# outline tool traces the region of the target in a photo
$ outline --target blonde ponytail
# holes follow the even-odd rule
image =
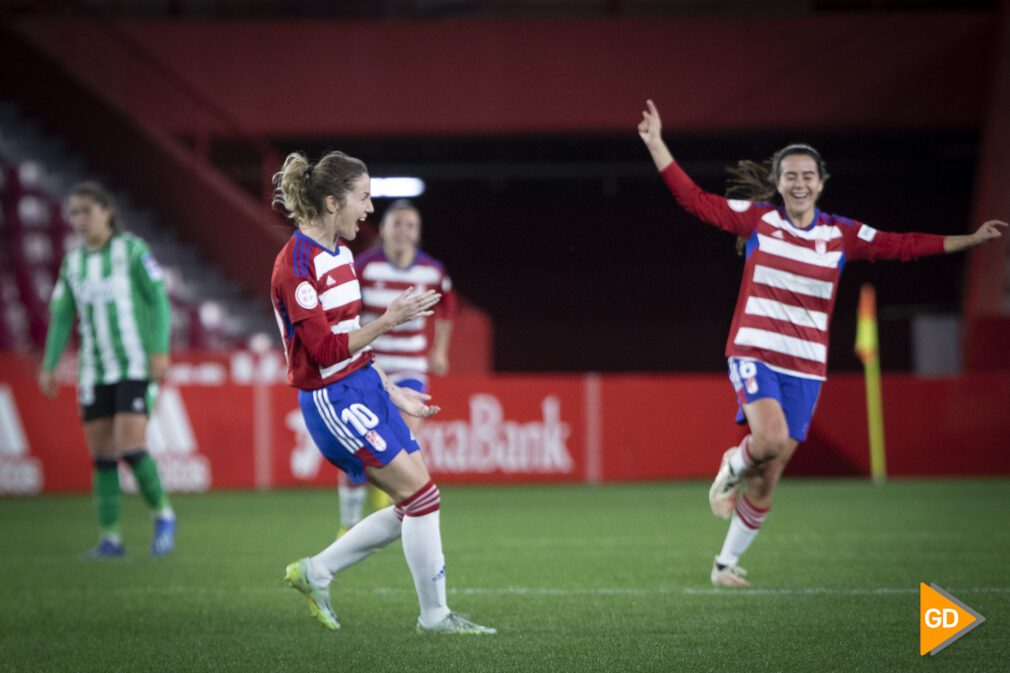
[[[323,211],[325,197],[332,196],[343,204],[356,179],[368,172],[364,162],[338,151],[332,151],[323,156],[314,166],[300,151],[289,154],[280,170],[273,177],[275,192],[272,204],[275,208],[283,207],[299,227],[319,217]]]

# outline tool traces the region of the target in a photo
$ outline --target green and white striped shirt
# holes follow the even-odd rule
[[[115,233],[99,250],[89,250],[82,246],[69,252],[63,260],[50,304],[51,317],[43,364],[44,372],[55,369],[69,336],[76,315],[80,341],[79,360],[79,386],[88,391],[96,385],[110,384],[125,380],[145,380],[149,378],[149,354],[168,352],[170,310],[162,271],[144,241],[131,233]]]

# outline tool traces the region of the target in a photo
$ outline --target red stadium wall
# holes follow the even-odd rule
[[[629,131],[646,96],[656,97],[669,130],[781,128],[917,129],[977,127],[984,108],[994,30],[991,12],[893,13],[802,17],[706,17],[568,21],[562,20],[288,21],[20,19],[11,25],[71,72],[136,118],[155,121],[165,132],[183,135],[249,134],[254,136],[323,137],[341,135],[477,134]],[[334,58],[334,41],[340,42],[342,58]]]
[[[739,440],[743,432],[729,421],[736,406],[726,378],[718,375],[587,375],[461,376],[435,381],[434,392],[444,411],[427,423],[421,437],[432,472],[444,483],[608,482],[710,477],[724,449]],[[262,357],[243,352],[190,357],[176,361],[149,428],[149,447],[161,466],[164,480],[172,490],[200,491],[212,488],[263,488],[335,485],[337,472],[326,465],[305,432],[294,390],[283,384],[283,360],[276,352]],[[902,375],[885,377],[884,392],[889,474],[896,476],[991,475],[1010,473],[1006,439],[1010,434],[1010,374],[1003,372],[948,379],[923,379]],[[87,491],[91,475],[72,386],[66,386],[54,402],[43,399],[36,387],[36,362],[0,355],[0,495]],[[863,382],[859,376],[837,376],[825,388],[811,435],[790,466],[791,475],[866,475],[868,468]],[[61,375],[73,382],[72,364],[66,363]]]

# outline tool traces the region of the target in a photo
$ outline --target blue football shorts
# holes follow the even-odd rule
[[[735,421],[739,424],[746,422],[743,406],[762,398],[771,398],[778,401],[785,415],[790,437],[800,442],[805,441],[819,397],[823,381],[793,376],[775,371],[762,362],[753,359],[730,357],[728,361],[730,379],[736,393],[738,404],[738,410]]]
[[[380,375],[369,365],[319,390],[299,390],[299,402],[308,431],[322,454],[327,460],[346,473],[352,484],[366,483],[365,466],[383,467],[402,451],[412,453],[420,449],[382,384]]]

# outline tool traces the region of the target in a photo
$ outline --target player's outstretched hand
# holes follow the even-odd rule
[[[976,246],[986,242],[1000,238],[1003,234],[1003,229],[1007,229],[1009,223],[999,220],[990,220],[983,223],[972,236],[976,239]]]
[[[430,395],[408,388],[391,385],[389,389],[390,398],[401,411],[415,417],[426,418],[435,415],[441,410],[439,406],[426,404],[431,399]]]
[[[638,123],[638,132],[644,143],[648,146],[661,141],[662,124],[658,110],[653,101],[649,98],[646,102],[647,109],[642,112],[643,119]]]
[[[418,317],[424,317],[433,315],[433,307],[441,300],[441,294],[434,290],[418,293],[413,286],[408,288],[390,303],[385,314],[391,319],[393,327]]]

